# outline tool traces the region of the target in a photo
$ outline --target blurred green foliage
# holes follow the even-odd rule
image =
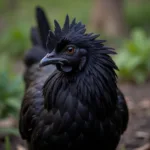
[[[11,150],[11,145],[10,141],[9,136],[6,136],[5,139],[5,150]]]
[[[124,42],[122,46],[118,51],[118,55],[115,56],[114,59],[118,66],[120,71],[118,73],[120,78],[124,80],[131,81],[133,81],[137,83],[144,83],[148,78],[150,74],[150,39],[144,30],[140,28],[135,28],[131,33],[131,38],[126,40],[124,40]]]
[[[0,38],[0,52],[3,53],[7,54],[7,55],[12,57],[12,58],[16,57],[18,58],[23,55],[25,51],[28,47],[29,43],[29,34],[27,29],[25,25],[20,23],[19,25],[18,23],[18,25],[14,27],[8,28],[8,32],[2,33],[1,37]]]
[[[1,53],[5,52],[13,58],[18,58],[23,56],[25,50],[27,50],[30,45],[30,43],[29,34],[31,26],[35,25],[35,7],[39,5],[40,6],[44,8],[50,22],[53,28],[53,20],[57,18],[62,25],[64,18],[67,13],[69,14],[71,18],[76,16],[77,20],[82,20],[82,22],[88,25],[92,8],[92,1],[90,0],[83,1],[79,0],[74,1],[66,0],[61,1],[59,0],[44,0],[42,1],[38,0],[34,1],[24,0],[14,0],[14,9],[10,8],[10,2],[11,1],[7,0],[5,1],[1,1],[0,4],[0,9],[2,12],[0,16],[4,21],[4,26],[2,32],[1,30],[0,43],[0,48],[1,46],[0,53]],[[147,31],[150,31],[149,29],[150,21],[149,23],[150,17],[150,1],[147,0],[135,2],[134,0],[125,0],[124,3],[124,9],[126,22],[129,28],[129,31],[133,31],[131,30],[136,27],[141,27]],[[88,30],[93,30],[88,26],[87,26]]]
[[[22,81],[23,83],[21,75],[17,74],[17,73],[15,74],[12,70],[11,64],[8,57],[5,55],[4,55],[0,57],[0,91],[0,118],[5,118],[9,116],[12,116],[16,118],[18,117],[18,112],[20,108],[21,100],[23,92],[24,87]]]
[[[8,127],[10,128],[6,127],[0,127],[0,134],[5,135],[11,135],[18,136],[19,134],[18,128],[16,127]]]
[[[13,68],[11,64],[15,63],[11,61],[10,62],[10,57],[7,56],[9,55],[1,55],[0,58],[0,92],[0,119],[4,119],[8,117],[12,117],[18,120],[19,111],[23,94],[23,90],[24,88],[23,84],[22,77],[20,74],[16,73],[13,72],[12,68]],[[6,135],[19,135],[17,127],[12,127],[8,128],[2,127],[0,129],[0,133]],[[8,141],[5,143],[8,144]],[[8,146],[7,144],[6,146]]]
[[[125,12],[125,16],[126,22],[128,26],[130,31],[136,27],[141,27],[147,31],[150,32],[150,27],[149,29],[150,23],[150,1],[148,0],[138,0],[140,1],[134,0],[125,0],[125,5],[124,3],[125,9],[124,8]]]

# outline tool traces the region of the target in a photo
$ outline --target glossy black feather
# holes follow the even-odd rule
[[[55,29],[54,34],[51,30],[47,39],[47,47],[49,51],[55,48],[59,51],[66,45],[69,43],[73,43],[79,47],[84,48],[88,51],[89,57],[85,68],[80,72],[70,74],[66,74],[55,69],[50,66],[39,69],[38,66],[33,66],[36,68],[29,68],[32,70],[30,75],[33,75],[32,81],[25,92],[20,113],[20,120],[19,127],[22,138],[27,141],[31,150],[50,150],[48,149],[57,150],[62,149],[71,150],[75,150],[80,148],[85,149],[87,148],[92,149],[115,150],[123,133],[126,130],[128,122],[128,109],[123,95],[117,86],[117,76],[115,72],[118,69],[112,58],[108,55],[113,53],[113,49],[104,46],[104,40],[97,40],[98,35],[88,34],[85,33],[85,27],[81,22],[77,23],[73,20],[69,25],[69,18],[67,15],[63,28],[61,29],[59,24],[55,21]]]
[[[30,38],[33,46],[41,45],[41,41],[40,37],[38,33],[38,29],[36,27],[32,27],[30,31],[31,35],[30,33]]]
[[[47,38],[48,32],[51,28],[45,13],[43,9],[41,7],[37,7],[36,10],[36,19],[38,27],[38,28],[40,35],[42,43],[44,49],[46,49],[46,42],[45,42]]]

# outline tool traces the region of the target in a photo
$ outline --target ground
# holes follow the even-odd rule
[[[125,96],[127,101],[130,114],[129,123],[128,128],[122,137],[122,138],[119,145],[117,150],[150,150],[150,144],[149,146],[150,140],[150,115],[150,81],[148,81],[148,82],[142,85],[137,85],[129,83],[121,83],[118,85],[123,92]],[[15,137],[11,137],[11,140],[10,138],[12,145],[13,145],[12,150],[27,150],[23,148],[25,144],[21,139],[22,138]],[[4,138],[0,136],[0,150],[4,150],[4,144],[3,146],[4,140]]]
[[[149,147],[150,139],[150,82],[148,82],[142,85],[124,84],[120,84],[119,86],[123,92],[125,94],[129,109],[130,113],[130,116],[128,128],[121,140],[118,149],[123,145],[125,146],[125,150],[150,150],[150,145]],[[141,147],[140,148],[140,149],[137,148]]]

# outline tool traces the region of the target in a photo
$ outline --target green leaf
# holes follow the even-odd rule
[[[17,128],[0,128],[0,132],[1,134],[12,135],[18,136],[19,134],[19,132]]]
[[[5,139],[5,150],[11,150],[11,145],[10,141],[9,136],[6,136]]]
[[[118,66],[120,71],[118,73],[121,79],[126,80],[131,80],[136,82],[137,83],[141,83],[146,81],[150,72],[150,41],[150,37],[147,36],[144,30],[143,30],[136,28],[132,33],[130,39],[124,40],[124,44],[123,42],[122,47],[119,48],[118,53],[115,57],[113,57],[114,60]]]

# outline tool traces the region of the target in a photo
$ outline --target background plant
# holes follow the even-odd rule
[[[120,47],[118,51],[118,55],[115,56],[114,59],[116,62],[120,70],[118,73],[120,78],[124,80],[131,81],[133,81],[137,83],[142,83],[148,79],[150,72],[150,39],[144,30],[140,28],[136,28],[131,32],[131,36],[130,39],[128,39],[124,40],[122,47]]]

